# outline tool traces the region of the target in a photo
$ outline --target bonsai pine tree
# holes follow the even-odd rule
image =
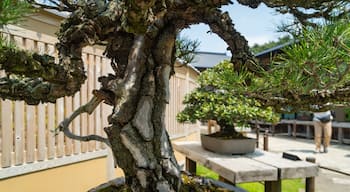
[[[82,57],[82,48],[91,45],[105,46],[105,55],[112,60],[110,64],[114,70],[114,74],[99,77],[101,88],[92,92],[94,97],[86,104],[75,111],[60,124],[59,131],[63,131],[67,136],[84,141],[97,140],[105,143],[112,148],[118,166],[124,170],[126,182],[134,192],[149,191],[179,191],[182,185],[180,168],[174,156],[169,137],[166,131],[164,119],[166,106],[169,101],[169,78],[174,73],[175,49],[176,36],[183,29],[193,24],[203,23],[209,25],[211,31],[217,34],[226,42],[232,54],[231,62],[234,70],[243,70],[253,71],[257,68],[251,64],[252,58],[246,39],[236,30],[228,14],[221,11],[220,7],[233,3],[229,0],[207,0],[185,1],[155,0],[47,0],[48,4],[43,4],[38,0],[26,0],[34,5],[69,13],[68,17],[64,19],[57,34],[58,63],[50,56],[30,53],[7,46],[2,46],[0,52],[0,67],[5,70],[7,76],[0,79],[0,97],[13,100],[23,100],[28,104],[37,104],[41,102],[53,102],[57,99],[66,96],[70,96],[79,91],[86,78]],[[255,8],[262,3],[282,13],[290,13],[296,16],[298,23],[311,23],[310,18],[321,17],[329,20],[347,13],[348,1],[330,0],[236,0],[240,4]],[[109,126],[105,128],[107,139],[97,135],[82,136],[75,135],[69,131],[68,127],[74,118],[81,113],[91,113],[102,101],[115,107],[109,118]],[[344,9],[337,9],[340,5]]]
[[[251,91],[249,95],[258,100],[265,106],[273,106],[275,111],[282,112],[313,111],[322,111],[329,110],[337,106],[348,106],[350,99],[349,84],[350,86],[350,69],[349,65],[350,59],[349,55],[350,45],[350,29],[349,18],[345,17],[334,21],[324,23],[324,25],[315,27],[303,27],[301,34],[296,37],[297,41],[294,44],[283,49],[284,53],[279,55],[271,62],[269,71],[266,71],[249,87]]]
[[[239,71],[234,70],[232,63],[228,61],[223,61],[211,69],[208,69],[200,74],[198,81],[199,87],[186,96],[184,100],[185,108],[177,115],[177,119],[181,122],[201,120],[203,121],[216,120],[220,126],[220,133],[214,134],[217,136],[240,136],[240,134],[235,131],[235,125],[244,125],[248,123],[252,120],[260,120],[268,122],[277,122],[279,119],[278,114],[274,113],[272,107],[263,107],[259,101],[248,97],[244,94],[250,84],[246,81],[254,77],[253,73],[243,69]]]

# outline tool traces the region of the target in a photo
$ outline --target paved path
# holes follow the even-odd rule
[[[307,157],[316,157],[316,163],[318,163],[322,169],[320,171],[319,175],[316,179],[316,192],[326,192],[330,191],[335,192],[345,192],[350,191],[350,145],[339,145],[333,142],[329,148],[328,153],[314,153],[315,146],[313,140],[307,139],[295,138],[284,136],[269,136],[269,151],[278,153],[287,152],[296,155],[302,159],[304,159]],[[259,147],[263,147],[263,137],[261,136],[259,140]],[[255,137],[255,134],[250,136]]]

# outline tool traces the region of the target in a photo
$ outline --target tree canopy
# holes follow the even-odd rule
[[[283,53],[279,55],[272,61],[270,70],[263,73],[262,78],[257,78],[252,85],[254,92],[254,97],[257,97],[267,105],[272,106],[279,111],[297,111],[301,110],[308,111],[313,111],[326,110],[338,105],[348,105],[349,101],[350,75],[349,71],[350,29],[349,20],[348,17],[313,28],[307,27],[304,28],[296,43],[283,49]]]
[[[248,86],[247,79],[253,77],[251,72],[244,70],[239,71],[234,71],[232,65],[229,61],[224,61],[210,69],[208,69],[200,74],[198,81],[199,87],[186,96],[183,103],[186,105],[184,109],[177,117],[180,122],[201,120],[205,121],[212,120],[216,120],[221,126],[226,125],[231,125],[233,128],[235,124],[242,125],[246,124],[253,120],[261,120],[267,122],[277,122],[279,118],[278,114],[274,113],[271,107],[263,107],[256,99],[247,97],[244,93]]]

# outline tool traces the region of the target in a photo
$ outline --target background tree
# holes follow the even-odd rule
[[[224,5],[230,4],[231,0],[199,0],[195,1],[143,0],[48,0],[49,4],[41,4],[34,0],[27,0],[33,4],[42,7],[70,13],[68,17],[63,21],[57,34],[59,41],[56,46],[59,53],[59,63],[55,63],[53,58],[46,55],[39,55],[22,51],[5,46],[0,51],[0,63],[1,69],[5,69],[7,76],[0,79],[0,96],[6,99],[23,100],[30,104],[37,104],[41,102],[53,102],[59,97],[70,96],[79,91],[86,78],[82,57],[82,48],[89,45],[102,45],[106,48],[105,53],[107,57],[111,59],[111,65],[114,70],[114,74],[99,77],[101,89],[93,91],[94,96],[88,103],[77,110],[60,124],[59,130],[64,131],[67,136],[85,141],[92,140],[98,140],[106,143],[111,147],[118,165],[124,170],[126,181],[133,191],[178,191],[181,186],[180,168],[175,158],[165,126],[164,118],[166,105],[169,101],[169,79],[173,71],[175,56],[175,42],[177,34],[183,29],[193,24],[203,23],[209,25],[211,31],[217,34],[226,42],[232,54],[231,60],[234,70],[256,70],[247,42],[243,36],[236,31],[228,14],[222,12],[219,8]],[[297,0],[236,0],[240,4],[255,8],[262,3],[281,12],[290,12],[297,17],[300,22],[311,22],[308,18],[319,17],[332,18],[347,12],[347,6],[334,12],[335,8],[350,1],[312,0],[301,1]],[[114,107],[113,113],[109,116],[109,126],[105,128],[108,138],[103,138],[97,135],[87,136],[74,135],[69,132],[68,125],[79,114],[85,112],[90,113],[103,101]]]
[[[186,65],[190,63],[194,60],[197,49],[200,44],[200,42],[196,40],[192,40],[186,37],[184,37],[178,36],[176,41],[175,44],[176,51],[175,56],[179,60],[182,65]]]
[[[260,44],[255,44],[250,48],[252,53],[256,54],[271,48],[275,47],[279,45],[283,45],[284,44],[292,41],[292,40],[291,36],[287,35],[286,36],[280,37],[275,41],[270,41],[266,43],[259,45]]]
[[[200,74],[198,79],[199,87],[186,96],[183,103],[187,106],[177,115],[177,119],[181,122],[185,122],[187,121],[194,122],[197,120],[205,121],[212,120],[216,120],[220,126],[220,132],[215,134],[217,136],[226,136],[242,137],[235,129],[235,125],[246,125],[252,120],[261,120],[267,122],[276,122],[279,120],[279,116],[273,112],[272,107],[263,108],[263,106],[255,99],[246,97],[244,93],[248,85],[246,80],[253,77],[254,74],[243,69],[238,72],[234,70],[232,64],[228,61],[224,61],[210,69],[208,69]]]
[[[0,3],[0,28],[4,28],[3,27],[8,24],[13,24],[19,22],[25,15],[30,13],[34,11],[30,4],[25,1],[17,0],[2,0]]]

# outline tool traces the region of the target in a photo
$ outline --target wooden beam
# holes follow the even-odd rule
[[[282,191],[281,188],[282,190],[281,185],[281,181],[280,179],[276,181],[265,181],[265,192],[280,192]]]
[[[186,157],[186,170],[193,174],[196,174],[196,162]]]
[[[308,177],[306,178],[305,187],[305,192],[315,192],[315,177]],[[306,161],[313,163],[317,162],[315,161],[317,160],[313,157],[308,157],[307,156]]]

